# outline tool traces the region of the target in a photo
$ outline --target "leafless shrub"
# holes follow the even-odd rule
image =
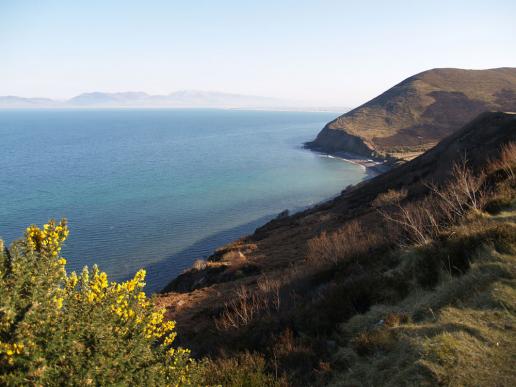
[[[380,236],[376,233],[366,232],[358,221],[353,221],[346,224],[339,230],[330,234],[323,232],[318,236],[312,239],[308,243],[308,252],[307,259],[308,263],[317,266],[336,265],[340,262],[354,259],[366,253],[378,244]]]
[[[227,330],[233,328],[237,329],[239,327],[248,325],[253,319],[258,310],[260,303],[256,294],[251,293],[246,287],[242,286],[235,291],[235,298],[229,302],[226,303],[223,312],[219,318],[214,321],[218,329],[223,330]]]
[[[220,330],[237,329],[248,325],[254,320],[259,317],[279,310],[281,305],[280,291],[281,287],[281,281],[264,276],[257,280],[257,287],[252,290],[246,286],[242,286],[236,290],[233,299],[225,303],[223,311],[219,317],[215,319],[215,325]]]
[[[264,274],[257,282],[258,289],[264,294],[268,295],[271,304],[274,310],[279,310],[281,305],[280,290],[282,284],[280,280],[276,279],[272,279]]]
[[[379,211],[387,221],[402,231],[398,232],[399,238],[399,242],[402,246],[415,244],[416,245],[423,245],[428,243],[434,239],[442,230],[442,226],[440,220],[434,211],[435,207],[431,204],[436,202],[429,197],[414,203],[409,203],[405,205],[398,205],[395,211]]]
[[[485,177],[485,173],[481,171],[478,175],[474,175],[467,165],[467,161],[464,157],[460,162],[455,163],[452,170],[452,178],[442,187],[432,184],[427,184],[439,207],[440,215],[445,217],[450,223],[456,219],[464,216],[471,211],[480,211],[485,203],[486,193],[484,187]]]
[[[480,211],[484,206],[486,195],[484,184],[485,180],[485,173],[473,174],[467,165],[467,161],[465,158],[452,167],[452,176],[443,186],[431,183],[426,185],[430,193],[423,199],[403,205],[398,204],[394,211],[379,210],[388,222],[400,228],[400,245],[423,245],[433,240],[448,227],[472,211]]]
[[[392,205],[396,205],[400,203],[404,199],[407,197],[408,191],[404,188],[399,190],[389,189],[388,191],[378,194],[376,198],[372,201],[372,206],[376,208],[386,207]]]

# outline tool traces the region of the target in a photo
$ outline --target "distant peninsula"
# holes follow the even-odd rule
[[[307,144],[308,148],[334,154],[349,152],[368,157],[411,159],[429,149],[447,136],[455,132],[479,114],[486,111],[501,111],[512,112],[516,111],[516,68],[505,67],[485,70],[473,70],[450,68],[431,69],[409,77],[373,99],[328,123],[321,131],[315,140]]]
[[[28,98],[16,96],[0,96],[0,108],[209,108],[232,109],[278,110],[297,111],[329,111],[342,112],[350,109],[340,106],[317,105],[311,102],[282,99],[278,98],[210,91],[192,90],[181,90],[164,95],[151,95],[144,92],[117,92],[113,93],[103,92],[93,92],[83,93],[66,100],[58,100],[46,98]]]

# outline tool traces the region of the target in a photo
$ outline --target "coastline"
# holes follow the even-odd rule
[[[321,149],[313,148],[304,143],[304,148],[324,157],[336,158],[344,161],[350,163],[361,166],[365,170],[368,175],[368,179],[386,172],[393,168],[391,160],[380,158],[366,157],[355,153],[343,151],[327,152]]]
[[[328,153],[321,150],[313,149],[303,143],[303,148],[312,152],[322,157],[326,157],[339,159],[345,162],[357,165],[362,167],[366,173],[367,177],[365,180],[368,180],[384,173],[392,169],[393,165],[388,159],[372,158],[368,158],[354,153],[341,151]],[[332,200],[339,196],[341,192],[337,192],[334,196],[329,197],[314,205],[303,206],[293,210],[287,210],[275,215],[271,215],[269,219],[258,225],[255,231],[267,226],[276,221],[302,212]],[[164,295],[170,292],[175,292],[174,287],[181,283],[182,279],[191,280],[192,272],[192,267],[188,267],[181,273],[172,278],[167,285],[158,291],[157,294]],[[246,236],[237,238],[231,242],[220,245],[218,249],[223,248]],[[209,259],[217,254],[217,249],[214,249],[211,255],[206,259]]]

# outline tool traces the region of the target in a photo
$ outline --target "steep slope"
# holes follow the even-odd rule
[[[479,170],[491,159],[497,156],[502,144],[516,141],[516,114],[489,112],[480,115],[455,133],[441,141],[438,145],[416,158],[385,173],[346,189],[336,198],[291,216],[280,216],[259,228],[251,235],[222,248],[210,257],[214,263],[224,261],[225,257],[239,263],[239,256],[230,254],[236,251],[245,254],[249,266],[258,265],[260,270],[247,270],[252,276],[262,271],[286,266],[306,255],[306,241],[324,231],[331,231],[348,220],[370,215],[377,217],[377,213],[371,204],[379,195],[390,190],[406,189],[409,195],[415,198],[422,195],[428,190],[425,184],[429,182],[440,183],[449,178],[453,164],[463,157],[467,157],[469,166],[475,170]],[[167,286],[166,291],[184,291],[203,287],[220,279],[224,281],[234,279],[226,275],[230,268],[230,261],[211,271],[217,274],[216,278],[209,278],[202,275],[210,272],[209,267],[202,273],[196,273],[195,278],[189,278],[191,273],[186,273],[178,277]]]
[[[516,351],[516,337],[514,333],[516,298],[516,206],[511,206],[499,215],[484,213],[482,217],[466,219],[458,226],[451,229],[441,240],[425,246],[398,251],[400,258],[398,266],[394,267],[391,275],[403,284],[403,278],[416,282],[410,286],[406,297],[394,302],[379,302],[362,314],[357,314],[339,326],[335,334],[339,344],[331,356],[334,369],[330,384],[341,386],[367,385],[376,386],[419,386],[423,385],[468,386],[512,386],[516,378],[512,362]],[[430,274],[424,261],[430,261],[437,274],[436,282],[430,286],[421,282],[422,274]],[[442,267],[443,259],[455,265],[460,255],[468,258],[468,264],[457,270]],[[421,273],[412,276],[409,271]]]
[[[313,142],[306,144],[312,149],[330,152],[346,151],[364,155],[392,155],[399,158],[408,158],[429,148],[443,138],[457,130],[480,113],[486,111],[516,111],[516,68],[503,68],[484,70],[468,70],[443,68],[429,70],[410,77],[370,101],[327,124]]]
[[[205,262],[200,262],[173,281],[157,302],[167,308],[169,318],[177,320],[180,337],[197,354],[209,354],[217,358],[221,352],[233,354],[248,350],[258,350],[271,360],[269,367],[272,372],[286,372],[292,385],[320,385],[332,380],[336,384],[355,385],[365,381],[376,386],[384,377],[396,386],[404,380],[397,370],[404,369],[407,379],[417,384],[421,380],[430,384],[450,380],[466,384],[478,375],[482,385],[487,385],[492,367],[478,367],[474,359],[494,360],[501,383],[511,377],[510,356],[516,350],[513,331],[504,332],[505,327],[516,322],[508,315],[497,321],[505,308],[515,308],[514,261],[516,245],[514,238],[514,211],[516,188],[514,179],[494,162],[505,144],[516,142],[516,115],[501,113],[484,113],[426,153],[384,174],[345,190],[336,198],[309,210],[290,216],[281,216],[258,229],[251,235],[221,248]],[[425,201],[430,192],[427,182],[443,185],[453,179],[453,165],[463,159],[465,154],[468,161],[468,167],[477,174],[482,170],[488,171],[484,181],[490,188],[485,212],[461,215],[450,228],[444,228],[424,244],[410,241],[401,247],[398,243],[400,231],[385,219],[382,211],[396,211],[396,199],[413,212],[423,208],[423,219],[439,206]],[[444,362],[449,357],[453,373],[466,366],[455,380]],[[516,164],[516,145],[508,157]],[[476,297],[468,300],[469,289],[474,289]],[[498,287],[502,293],[492,295],[492,287]],[[489,345],[490,352],[482,352],[481,345]],[[481,317],[485,320],[474,326],[473,320]],[[510,208],[504,212],[496,212],[507,204]],[[504,347],[494,349],[497,342]],[[470,350],[472,358],[465,356]]]

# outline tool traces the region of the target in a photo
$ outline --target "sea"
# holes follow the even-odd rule
[[[141,267],[147,270],[147,292],[157,292],[195,261],[209,256],[215,248],[250,233],[286,209],[294,213],[337,195],[343,189],[366,178],[366,172],[361,166],[303,149],[303,143],[314,138],[323,125],[340,114],[328,112],[287,112],[193,109],[13,109],[0,111],[0,237],[8,244],[21,236],[29,224],[42,225],[50,219],[68,218],[70,234],[61,254],[68,260],[67,271],[81,271],[83,266],[98,265],[113,280],[127,280]]]

